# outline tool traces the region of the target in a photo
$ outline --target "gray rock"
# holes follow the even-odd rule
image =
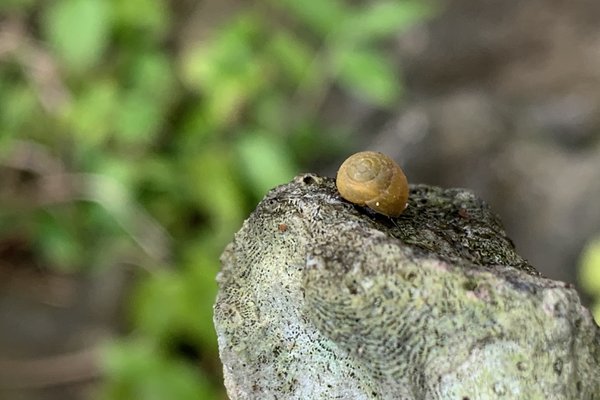
[[[408,400],[467,399],[600,399],[600,330],[570,284],[545,279],[517,253],[498,220],[485,203],[466,190],[412,185],[408,209],[397,219],[389,219],[340,199],[332,179],[306,174],[269,192],[224,251],[214,316],[227,391],[231,399],[404,399]]]

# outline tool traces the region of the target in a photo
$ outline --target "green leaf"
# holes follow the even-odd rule
[[[588,244],[584,250],[581,261],[579,273],[579,280],[583,289],[590,294],[600,298],[600,237]]]
[[[181,73],[185,83],[192,88],[201,89],[205,91],[216,91],[224,81],[231,80],[251,79],[261,77],[256,73],[265,72],[256,69],[256,51],[254,47],[255,43],[260,43],[262,33],[259,27],[263,25],[259,20],[249,15],[245,15],[236,19],[217,32],[215,38],[211,41],[192,48],[182,57]],[[245,84],[251,85],[252,81]]]
[[[592,313],[595,320],[598,325],[600,325],[600,301],[597,301],[596,303],[592,305]]]
[[[103,0],[110,4],[114,23],[119,30],[128,33],[124,36],[130,38],[143,39],[144,43],[159,41],[168,31],[171,17],[168,6],[164,0]]]
[[[153,277],[142,282],[137,289],[133,309],[136,326],[140,327],[145,332],[158,340],[164,342],[168,340],[172,334],[183,329],[185,325],[185,320],[181,320],[182,312],[185,308],[184,302],[183,283],[182,279],[176,275],[167,273],[162,273],[153,276]]]
[[[262,198],[266,192],[276,186],[287,182],[297,174],[297,168],[287,147],[272,137],[256,132],[250,132],[241,137],[237,143],[237,149],[239,157],[239,167],[241,172],[246,178],[252,190],[257,198]]]
[[[130,74],[127,85],[137,90],[155,98],[157,102],[161,102],[166,103],[172,95],[175,84],[175,78],[173,69],[166,53],[155,51],[138,54],[132,61]]]
[[[269,43],[268,51],[272,57],[281,67],[287,79],[297,83],[303,79],[315,55],[313,51],[300,40],[282,31],[278,31]]]
[[[0,89],[0,104],[3,104],[0,108],[0,118],[1,136],[9,135],[22,131],[29,131],[29,127],[39,121],[41,116],[43,115],[34,91],[31,86],[20,82],[8,85]]]
[[[238,79],[240,77],[234,77],[231,79],[224,79],[216,82],[220,82],[220,87],[206,93],[205,116],[210,125],[217,129],[224,129],[236,124],[240,117],[240,112],[248,101],[251,91],[252,80]]]
[[[82,260],[84,251],[76,235],[68,229],[68,225],[63,219],[59,219],[51,214],[44,213],[39,216],[36,241],[36,245],[45,261],[53,267],[57,268],[66,272],[70,272],[83,265],[79,265]]]
[[[218,271],[218,255],[207,253],[205,244],[207,240],[203,240],[201,245],[196,247],[188,246],[186,257],[188,261],[178,274],[162,273],[155,275],[141,284],[136,293],[134,304],[134,315],[136,326],[162,343],[168,343],[175,337],[185,337],[192,342],[211,349],[217,341],[212,325],[207,325],[206,321],[210,321],[212,317],[212,304],[217,292],[217,287],[214,278]]]
[[[354,92],[356,96],[361,97],[378,105],[383,106],[390,106],[398,96],[401,88],[394,65],[381,55],[365,49],[350,50],[339,50],[335,55],[334,63],[338,68],[338,77],[341,83],[347,88]]]
[[[200,209],[206,213],[210,219],[208,228],[212,231],[213,236],[223,241],[229,240],[230,236],[244,216],[245,210],[245,196],[241,190],[241,186],[233,168],[233,155],[231,150],[218,144],[205,145],[200,152],[192,155],[184,161],[184,165],[180,169],[180,196],[190,196]]]
[[[267,130],[274,132],[279,131],[285,126],[286,118],[289,118],[288,109],[289,111],[291,105],[288,98],[282,92],[273,90],[266,93],[258,99],[254,104],[253,116],[255,119],[258,125]]]
[[[139,166],[139,162],[123,157],[119,153],[107,152],[94,163],[93,167],[96,173],[103,177],[118,183],[120,188],[126,192],[123,195],[118,197],[121,202],[128,198],[132,199],[135,193],[132,188],[135,188],[135,179],[138,174],[142,174],[148,171],[140,171]]]
[[[74,71],[80,72],[95,65],[100,59],[104,50],[108,44],[110,27],[108,2],[104,0],[60,0],[52,3],[45,16],[45,30],[47,38],[54,50],[68,68]]]
[[[381,1],[383,2],[368,3],[368,5],[356,12],[347,19],[344,29],[344,33],[355,40],[375,40],[385,38],[402,31],[415,24],[423,20],[432,14],[433,9],[430,3],[421,1]]]
[[[260,42],[261,31],[254,26],[257,22],[256,18],[246,17],[237,20],[219,33],[218,37],[212,43],[192,49],[183,58],[181,66],[184,83],[191,89],[199,91],[205,100],[205,112],[203,116],[207,125],[217,128],[226,128],[234,124],[237,120],[241,111],[247,103],[252,103],[264,88],[271,84],[272,76],[270,62],[263,59],[257,53],[256,42]]]
[[[136,55],[131,61],[125,81],[125,88],[120,95],[116,116],[115,127],[116,131],[114,137],[117,143],[127,146],[145,146],[151,143],[162,126],[165,116],[174,97],[175,80],[171,64],[165,55],[157,52],[149,52]]]
[[[90,86],[83,89],[74,99],[73,106],[69,113],[68,118],[71,125],[71,130],[77,142],[85,151],[91,147],[102,145],[114,129],[114,119],[117,108],[117,85],[112,80],[97,80],[90,83]]]
[[[316,32],[324,36],[332,32],[337,28],[347,15],[347,11],[343,2],[338,0],[274,0],[275,4],[279,6],[283,5],[286,8],[303,23]]]
[[[163,117],[165,110],[155,97],[150,96],[142,91],[131,90],[124,93],[120,99],[116,122],[116,131],[115,138],[119,143],[124,145],[141,146],[149,145],[154,140],[163,121]]]
[[[0,12],[14,12],[18,11],[22,12],[25,11],[29,11],[35,3],[35,0],[3,0],[0,4]]]
[[[151,342],[139,340],[126,342],[112,343],[103,350],[102,364],[107,376],[107,382],[101,393],[101,399],[108,400],[127,400],[132,399],[155,400],[173,399],[182,400],[213,399],[217,398],[214,389],[205,375],[198,367],[192,365],[168,356]]]

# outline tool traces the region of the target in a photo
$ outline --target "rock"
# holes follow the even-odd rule
[[[490,207],[467,190],[412,185],[408,209],[396,220],[381,216],[340,199],[332,179],[306,174],[270,191],[247,220],[223,254],[214,318],[227,391],[231,399],[404,399],[408,400],[469,399],[596,399],[600,393],[600,330],[570,284],[546,279],[518,255]]]

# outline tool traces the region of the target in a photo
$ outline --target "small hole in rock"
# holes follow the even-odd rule
[[[316,181],[313,175],[305,175],[302,180],[303,183],[309,185],[315,184],[316,182]]]

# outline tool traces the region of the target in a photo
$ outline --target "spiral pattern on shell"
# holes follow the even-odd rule
[[[390,158],[382,153],[370,151],[363,151],[355,154],[346,159],[339,168],[336,179],[336,185],[341,197],[355,204],[368,207],[378,213],[395,218],[402,213],[406,207],[408,196],[408,183],[405,175],[400,167]]]

